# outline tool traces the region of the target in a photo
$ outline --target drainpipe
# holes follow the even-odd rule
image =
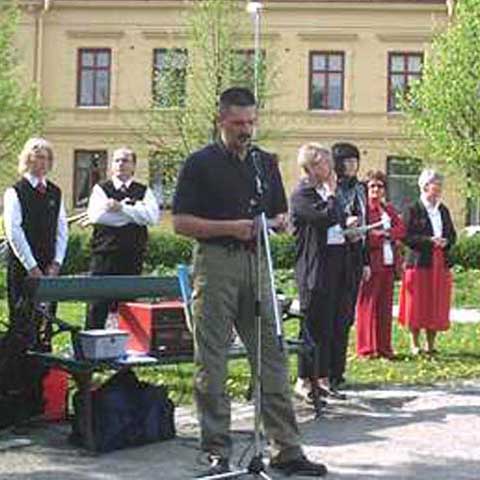
[[[36,30],[37,36],[36,47],[36,63],[35,76],[34,78],[37,85],[40,96],[41,96],[42,80],[43,54],[44,32],[44,16],[50,9],[52,5],[52,0],[43,0],[43,5],[39,15],[37,18],[37,26]]]

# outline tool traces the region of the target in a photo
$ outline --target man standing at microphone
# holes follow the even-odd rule
[[[181,171],[173,204],[174,226],[176,232],[197,239],[194,261],[193,327],[195,350],[196,375],[194,389],[201,431],[201,448],[209,454],[210,467],[208,475],[230,472],[229,461],[232,451],[230,433],[230,402],[225,390],[227,371],[227,354],[233,327],[246,345],[250,364],[254,369],[256,352],[255,323],[255,302],[257,257],[255,247],[254,216],[258,213],[256,207],[260,202],[271,225],[279,229],[284,229],[287,203],[280,173],[274,157],[263,150],[255,149],[255,155],[251,154],[251,139],[257,117],[256,99],[248,89],[234,87],[224,91],[220,97],[218,119],[220,137],[218,141],[190,155]],[[262,419],[265,432],[272,448],[271,466],[286,473],[318,477],[326,474],[326,466],[309,461],[303,454],[291,400],[285,354],[279,349],[274,332],[270,294],[268,290],[267,269],[265,264],[263,269],[261,317],[262,321]],[[260,174],[263,194],[259,199],[258,184]]]

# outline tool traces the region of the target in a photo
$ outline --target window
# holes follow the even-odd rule
[[[153,63],[153,79],[152,88],[153,98],[156,105],[163,108],[184,106],[186,95],[186,81],[188,58],[187,50],[181,49],[155,49]]]
[[[310,74],[309,105],[309,109],[334,110],[343,110],[344,84],[344,53],[340,52],[310,52]]]
[[[467,209],[466,226],[480,226],[480,198],[476,197],[467,199]]]
[[[422,166],[420,160],[403,157],[387,157],[387,164],[388,190],[388,199],[395,207],[400,212],[404,210],[406,206],[414,202],[419,196],[418,179]]]
[[[420,79],[423,65],[423,53],[389,53],[388,62],[388,112],[399,111],[399,95],[404,94],[412,83]]]
[[[110,85],[111,63],[111,49],[79,49],[78,54],[78,67],[77,106],[109,106],[110,102]]]
[[[253,93],[255,90],[255,50],[236,50],[234,53],[232,69],[232,78],[235,84],[242,87],[249,88]],[[266,74],[266,54],[263,49],[260,53],[260,58],[258,68],[258,88],[259,104],[263,105],[265,100]]]
[[[74,208],[83,208],[87,206],[89,196],[93,186],[106,178],[107,162],[107,151],[103,150],[96,151],[82,150],[75,150],[74,155]]]

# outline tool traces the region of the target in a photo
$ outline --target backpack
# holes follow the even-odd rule
[[[74,417],[70,439],[72,443],[88,447],[86,442],[85,399],[85,394],[91,395],[94,450],[98,452],[104,452],[141,445],[157,441],[170,439],[175,437],[174,413],[174,404],[168,397],[166,387],[153,385],[148,383],[139,381],[134,372],[130,370],[122,370],[114,375],[102,386],[89,392],[76,392],[73,398]]]

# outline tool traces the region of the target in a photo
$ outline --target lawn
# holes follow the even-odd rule
[[[394,322],[393,341],[397,356],[395,360],[391,361],[381,359],[369,360],[358,359],[355,355],[355,330],[351,333],[348,362],[347,378],[350,385],[365,387],[373,387],[386,384],[432,384],[436,382],[480,377],[480,324],[453,324],[449,331],[439,335],[438,346],[440,354],[434,358],[410,356],[408,333]],[[141,377],[158,383],[163,382],[169,385],[177,403],[191,402],[193,366],[189,363],[159,368],[145,368],[138,372]],[[474,307],[478,305],[478,293],[480,289],[480,271],[466,271],[456,270],[455,275],[455,295],[454,302],[456,306]],[[237,398],[245,394],[248,384],[249,374],[247,362],[243,360],[231,361],[228,387],[231,394]],[[85,305],[80,303],[61,303],[59,307],[58,317],[78,325],[83,324],[85,313]],[[277,282],[287,294],[294,295],[295,289],[291,272],[281,271],[277,273]],[[285,323],[286,337],[296,337],[298,330],[298,321],[292,320]],[[55,338],[55,350],[67,349],[69,340],[65,333]],[[295,380],[296,368],[296,356],[290,355],[291,380]],[[0,305],[0,315],[5,320],[6,312],[5,300]]]

